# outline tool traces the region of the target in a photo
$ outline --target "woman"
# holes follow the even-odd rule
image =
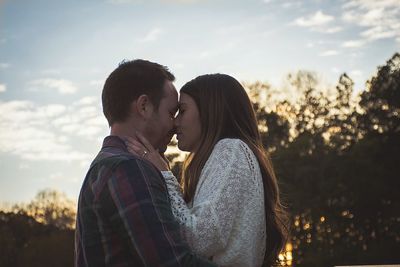
[[[142,143],[132,140],[127,144],[131,152],[141,156],[145,150],[144,156],[160,169],[167,183],[174,215],[183,227],[186,238],[195,252],[210,259],[221,266],[269,266],[274,265],[285,241],[284,211],[280,202],[278,186],[271,162],[263,147],[254,111],[251,103],[244,89],[239,82],[232,77],[222,74],[213,74],[200,76],[185,84],[180,91],[179,113],[175,121],[179,149],[191,152],[183,164],[181,186],[169,170],[168,165],[142,136],[137,136]]]

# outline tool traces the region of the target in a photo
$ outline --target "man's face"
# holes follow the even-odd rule
[[[178,95],[176,90],[174,86],[171,81],[166,81],[163,88],[164,96],[160,101],[159,105],[158,110],[154,109],[152,117],[149,121],[148,126],[146,130],[149,140],[154,147],[155,148],[162,152],[165,151],[172,137],[175,133],[174,126],[174,117],[177,110],[178,104]]]

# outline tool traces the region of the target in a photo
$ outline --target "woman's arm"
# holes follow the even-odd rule
[[[211,257],[226,247],[236,222],[236,217],[240,216],[240,212],[250,192],[252,178],[254,172],[244,149],[244,143],[239,140],[229,139],[224,139],[217,144],[214,149],[202,172],[199,182],[195,197],[191,208],[185,203],[180,187],[176,179],[171,172],[167,171],[162,173],[166,181],[174,215],[182,226],[189,243],[194,249],[197,252],[204,256]]]

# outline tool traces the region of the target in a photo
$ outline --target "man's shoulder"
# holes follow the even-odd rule
[[[92,167],[95,167],[97,170],[105,168],[112,172],[123,170],[128,173],[133,173],[146,176],[147,177],[162,177],[161,173],[157,170],[155,166],[148,161],[137,156],[129,153],[123,153],[109,154],[100,152],[92,164]]]

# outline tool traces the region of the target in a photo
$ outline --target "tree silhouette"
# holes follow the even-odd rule
[[[378,67],[377,75],[371,78],[367,83],[367,88],[362,94],[360,104],[364,112],[359,118],[361,127],[365,132],[365,134],[384,133],[394,134],[400,131],[400,53],[395,53],[392,58],[387,61],[386,65]]]
[[[75,225],[76,206],[74,202],[67,198],[65,194],[58,191],[49,189],[44,189],[46,190],[39,191],[33,200],[27,205],[26,209],[29,214],[39,222],[50,225],[53,225],[61,229],[72,229]]]

